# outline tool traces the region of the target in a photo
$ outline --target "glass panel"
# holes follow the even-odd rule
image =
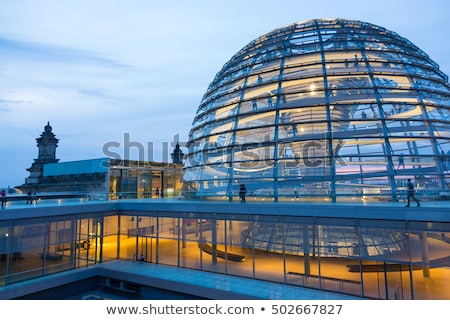
[[[226,273],[228,274],[249,277],[253,277],[252,267],[253,269],[253,251],[248,245],[249,236],[251,228],[251,224],[247,221],[231,220],[225,220],[224,230],[226,230],[226,251],[229,256],[233,258],[226,262]]]
[[[174,266],[178,266],[179,254],[180,246],[181,244],[179,240],[181,237],[181,219],[177,218],[159,218],[157,224],[157,234],[158,238],[157,241],[157,263],[170,265]]]
[[[449,299],[450,295],[445,285],[450,277],[450,272],[448,269],[448,253],[450,249],[450,232],[419,232],[410,233],[412,266],[413,270],[414,294],[414,299]]]
[[[118,216],[108,216],[110,217],[105,217],[104,221],[103,240],[102,256],[102,261],[106,261],[116,259],[118,258],[118,247],[119,235],[118,220],[119,222]]]
[[[120,259],[131,260],[137,260],[138,254],[136,251],[137,222],[137,216],[120,216],[120,235],[119,240],[120,246],[119,255]]]
[[[384,270],[385,266],[384,262],[372,260],[362,260],[359,265],[357,264],[349,266],[349,271],[356,273],[361,273],[362,275],[364,286],[364,296],[369,298],[378,299],[387,299],[389,295],[387,291],[387,281]]]
[[[238,129],[250,128],[271,125],[275,122],[275,112],[268,112],[264,113],[259,113],[255,115],[240,117],[238,123]]]
[[[248,144],[253,143],[261,143],[267,141],[272,141],[274,137],[275,127],[265,127],[263,128],[256,128],[248,130],[242,130],[236,131],[235,144],[236,145]]]
[[[255,223],[252,233],[252,239],[254,247],[254,276],[258,279],[270,279],[270,281],[280,282],[284,282],[284,233],[283,229],[285,224],[277,223],[278,219],[277,217],[265,217],[263,221]]]
[[[13,227],[4,234],[4,238],[6,241],[6,246],[9,253],[2,255],[2,260],[5,270],[8,270],[9,276],[5,280],[5,284],[9,284],[33,278],[42,275],[45,261],[44,250],[48,237],[48,224],[31,220],[27,225]],[[57,260],[49,263],[49,267],[59,262]]]
[[[197,242],[198,247],[201,251],[202,266],[202,270],[206,270],[214,272],[219,272],[224,273],[229,259],[228,253],[226,249],[224,235],[224,228],[223,221],[219,221],[214,219],[199,219],[198,224],[199,234]]]

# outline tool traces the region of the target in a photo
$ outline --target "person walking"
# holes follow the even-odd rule
[[[5,204],[7,201],[6,197],[6,193],[5,190],[2,190],[0,195],[1,199],[1,209],[4,209]]]
[[[399,167],[403,167],[403,169],[405,169],[404,156],[404,154],[402,153],[399,155],[398,162],[397,170],[401,168]]]
[[[27,199],[26,204],[29,205],[27,204],[32,204],[32,192],[30,189],[27,194]]]
[[[239,194],[241,201],[239,202],[244,203],[246,202],[246,198],[245,198],[247,191],[245,185],[246,184],[241,184],[240,187]]]
[[[412,184],[411,179],[408,179],[407,182],[407,205],[404,207],[410,207],[410,200],[411,198],[415,200],[417,204],[417,207],[420,207],[420,203],[415,196],[415,192],[413,182]]]

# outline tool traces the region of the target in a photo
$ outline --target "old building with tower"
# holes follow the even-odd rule
[[[184,153],[182,151],[178,142],[177,143],[173,152],[171,155],[172,159],[172,162],[175,164],[183,164]]]
[[[56,150],[59,141],[55,136],[49,123],[47,123],[42,134],[36,139],[39,152],[31,167],[27,169],[30,173],[24,184],[16,187],[24,193],[31,191],[39,194],[50,193],[79,194],[85,194],[90,197],[96,197],[113,199],[124,198],[149,198],[163,195],[167,197],[179,196],[181,189],[181,178],[183,174],[183,154],[178,143],[171,155],[173,159],[172,163],[149,161],[141,161],[126,159],[101,158],[62,162],[56,159]]]
[[[36,139],[39,152],[38,154],[38,158],[33,160],[34,161],[30,168],[27,169],[30,173],[29,177],[26,180],[24,187],[35,188],[38,184],[42,182],[43,173],[44,169],[44,164],[52,163],[56,163],[60,160],[56,158],[56,149],[58,145],[59,139],[56,138],[54,133],[52,132],[52,128],[48,122],[39,138]]]

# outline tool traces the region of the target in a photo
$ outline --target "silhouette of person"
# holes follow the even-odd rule
[[[354,66],[355,68],[359,68],[359,60],[357,55],[355,53],[354,58]]]
[[[271,108],[272,106],[273,100],[272,102],[272,98],[269,94],[268,99],[268,107]]]
[[[1,199],[1,209],[4,209],[4,206],[7,200],[6,198],[6,194],[5,190],[2,190],[0,195]]]
[[[402,165],[403,169],[405,169],[404,156],[402,152],[399,156],[398,160],[398,164],[397,169],[399,169]]]
[[[406,206],[404,207],[409,207],[410,205],[410,199],[412,198],[417,203],[417,207],[421,206],[420,205],[420,203],[415,196],[414,184],[411,181],[411,179],[408,179],[407,182],[407,201],[408,201]]]
[[[32,204],[32,192],[30,189],[27,194],[27,199],[26,204]]]
[[[254,98],[252,101],[252,106],[253,110],[257,110],[258,109],[256,100]]]
[[[157,187],[155,191],[156,198],[159,198],[160,194],[159,188]]]
[[[446,156],[444,152],[445,151],[441,151],[440,160],[442,164],[442,165],[444,168],[444,170],[447,170],[447,165]]]
[[[246,184],[242,184],[240,185],[239,196],[241,200],[241,201],[239,202],[244,203],[246,202],[246,198],[245,198],[247,191],[245,185]]]

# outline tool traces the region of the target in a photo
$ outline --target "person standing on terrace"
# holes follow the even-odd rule
[[[412,184],[411,179],[408,179],[407,182],[407,205],[404,207],[409,207],[410,205],[410,200],[411,198],[416,201],[417,205],[417,207],[420,207],[420,203],[415,196],[415,192],[413,182]]]

